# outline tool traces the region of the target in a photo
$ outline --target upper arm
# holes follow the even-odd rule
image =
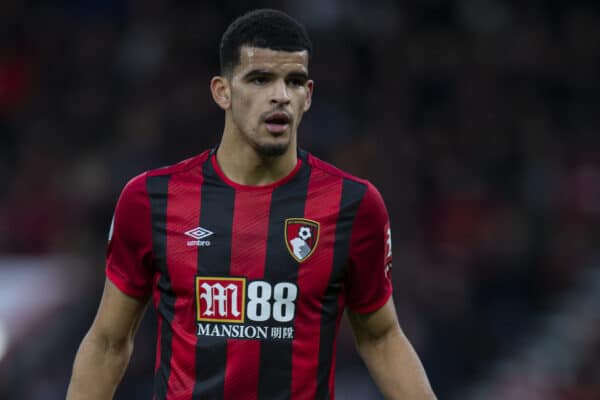
[[[390,298],[385,305],[376,311],[370,313],[362,314],[349,311],[349,317],[358,350],[376,383],[386,399],[436,399],[435,395],[428,380],[426,373],[414,349],[400,328],[392,300]]]
[[[100,339],[112,346],[122,346],[127,344],[133,339],[145,310],[148,303],[148,297],[139,298],[128,296],[115,286],[110,280],[106,279],[104,289],[98,310],[90,331],[95,337]]]
[[[152,245],[152,230],[149,198],[146,183],[146,174],[142,174],[130,180],[123,190],[116,205],[110,232],[106,260],[106,280],[100,305],[91,332],[118,342],[132,338],[144,312],[151,290],[154,275]]]
[[[367,341],[377,341],[389,334],[395,332],[401,332],[398,321],[396,312],[392,298],[389,298],[385,305],[373,312],[367,313],[359,313],[348,310],[348,316],[352,329],[354,335],[358,345]]]
[[[142,174],[132,179],[124,188],[116,205],[109,239],[106,261],[106,274],[111,283],[127,295],[140,298],[146,297],[150,294],[154,277],[152,231],[150,201],[146,184],[146,175]]]
[[[392,261],[391,234],[388,214],[381,195],[373,185],[367,184],[366,190],[358,208],[353,224],[350,242],[349,265],[345,279],[344,286],[348,308],[357,313],[369,313],[380,309],[390,299],[392,292],[392,286],[390,270]]]

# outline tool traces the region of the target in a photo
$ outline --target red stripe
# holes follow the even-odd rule
[[[174,174],[169,181],[167,209],[167,265],[172,288],[177,297],[175,303],[175,311],[172,323],[172,353],[168,386],[168,398],[175,392],[177,400],[191,399],[195,376],[195,350],[197,338],[195,320],[194,283],[197,266],[197,247],[187,245],[188,239],[183,233],[199,226],[201,180],[200,167],[188,173]]]
[[[248,281],[263,278],[266,253],[266,248],[271,197],[272,191],[250,191],[238,190],[236,193],[234,209],[231,246],[231,255],[230,276],[246,276]],[[230,400],[242,399],[255,400],[258,396],[258,378],[260,354],[260,341],[254,340],[229,339],[227,349],[227,360],[224,387],[224,400]],[[247,268],[250,266],[258,266],[251,269]]]
[[[317,386],[317,374],[319,359],[319,343],[322,309],[322,302],[330,277],[333,262],[335,233],[342,192],[342,177],[331,175],[316,168],[312,170],[308,188],[308,194],[305,206],[305,217],[320,223],[319,239],[314,253],[307,261],[298,265],[299,270],[297,283],[299,288],[299,297],[304,300],[298,303],[294,323],[296,335],[292,352],[292,399],[307,399],[315,397]]]

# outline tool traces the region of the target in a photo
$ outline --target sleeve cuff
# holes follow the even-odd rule
[[[151,290],[147,289],[134,287],[129,284],[116,273],[107,267],[106,270],[106,275],[109,280],[121,291],[125,294],[132,297],[140,298],[148,296]]]
[[[349,306],[350,310],[358,314],[366,314],[371,313],[376,311],[385,305],[392,295],[391,289],[386,295],[382,297],[375,302],[369,303],[363,306],[355,307]]]

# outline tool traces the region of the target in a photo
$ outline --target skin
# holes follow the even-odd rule
[[[436,399],[424,369],[416,353],[400,327],[392,298],[390,298],[386,304],[375,312],[366,314],[359,314],[348,310],[348,316],[352,329],[358,353],[365,363],[370,373],[385,399],[408,399],[412,400]]]
[[[211,92],[214,100],[225,112],[225,125],[222,140],[217,153],[217,160],[224,173],[236,183],[247,185],[262,185],[271,183],[288,175],[297,164],[297,130],[303,114],[310,109],[314,82],[308,78],[308,55],[307,51],[295,52],[286,52],[260,48],[242,47],[240,51],[240,62],[229,76],[216,76],[211,81]],[[291,120],[287,129],[280,133],[270,132],[264,118],[274,112],[285,112]]]
[[[297,130],[303,115],[310,108],[314,82],[308,78],[308,54],[304,52],[288,52],[242,46],[240,50],[240,62],[230,74],[213,77],[210,87],[215,102],[225,111],[225,123],[223,137],[217,153],[217,161],[228,178],[241,185],[264,185],[275,182],[289,174],[297,164]],[[103,296],[94,322],[81,344],[75,359],[73,372],[67,395],[67,400],[111,400],[132,355],[135,332],[147,307],[148,299],[137,299],[126,295],[106,279]],[[420,361],[400,327],[392,298],[381,309],[369,314],[348,313],[358,351],[386,399],[436,399]],[[289,125],[284,129],[273,129],[264,119],[275,112],[282,112],[289,116]]]
[[[105,400],[112,399],[117,387],[123,376],[133,351],[134,343],[134,337],[147,306],[147,299],[140,299],[127,296],[106,278],[102,298],[93,324],[81,343],[74,361],[73,372],[67,393],[66,400],[87,399],[92,400],[101,399]]]

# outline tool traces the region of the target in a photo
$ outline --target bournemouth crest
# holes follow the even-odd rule
[[[290,218],[285,220],[285,240],[287,248],[293,258],[300,263],[306,261],[314,252],[318,244],[320,226],[318,222],[303,218]]]

